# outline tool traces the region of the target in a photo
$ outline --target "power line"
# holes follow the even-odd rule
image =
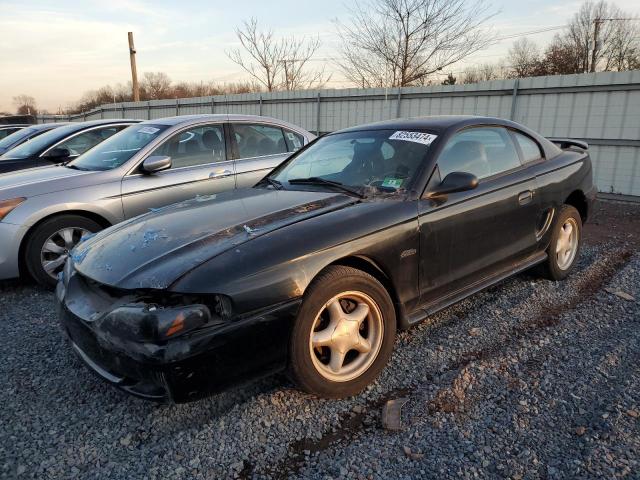
[[[498,41],[530,35],[552,31],[567,28],[567,25],[560,26],[546,27],[545,28],[534,30],[529,31],[516,34],[507,35],[500,37],[496,38]]]

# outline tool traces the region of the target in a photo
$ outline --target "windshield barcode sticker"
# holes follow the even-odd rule
[[[396,140],[409,141],[418,143],[426,145],[430,145],[437,137],[437,135],[430,134],[422,132],[408,131],[397,131],[388,138],[391,140]]]
[[[154,127],[143,127],[137,130],[138,133],[153,134],[154,134],[159,131],[159,129]]]

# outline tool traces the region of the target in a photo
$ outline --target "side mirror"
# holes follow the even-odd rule
[[[433,191],[427,193],[427,198],[432,198],[444,196],[451,193],[471,190],[476,188],[478,184],[478,180],[476,176],[472,174],[464,172],[450,172],[444,179]]]
[[[52,148],[45,156],[45,158],[52,160],[58,160],[70,157],[71,156],[71,152],[66,148]]]
[[[154,155],[146,158],[143,162],[141,166],[141,171],[146,174],[151,174],[165,170],[170,168],[172,165],[171,156],[166,156]]]

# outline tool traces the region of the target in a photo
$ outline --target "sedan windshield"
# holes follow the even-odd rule
[[[436,135],[425,132],[388,130],[374,130],[339,133],[323,137],[279,168],[269,177],[268,182],[274,188],[289,186],[313,185],[319,188],[339,189],[346,192],[353,191],[363,193],[370,187],[383,191],[394,192],[406,189],[412,182],[421,165],[425,161],[429,147]]]
[[[33,128],[23,128],[7,136],[0,140],[0,150],[9,147],[14,144],[21,141],[37,132],[37,129]]]
[[[14,159],[23,159],[39,153],[51,145],[62,139],[68,135],[78,130],[78,125],[69,125],[53,129],[36,137],[31,139],[7,152],[4,156]]]
[[[114,135],[80,156],[69,164],[70,167],[82,170],[102,171],[116,168],[122,165],[130,159],[141,149],[147,145],[159,136],[161,132],[170,127],[166,125],[137,124],[133,125]]]

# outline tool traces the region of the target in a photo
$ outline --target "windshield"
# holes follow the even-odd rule
[[[68,165],[79,169],[97,171],[110,170],[119,167],[129,160],[136,153],[159,136],[162,131],[170,127],[166,125],[135,124],[114,135],[80,156]]]
[[[375,187],[380,190],[392,192],[403,190],[409,186],[426,157],[430,144],[437,136],[429,133],[413,131],[382,130],[337,133],[323,137],[279,168],[270,175],[271,184],[278,183],[284,185],[312,185],[320,187],[329,187],[332,182],[364,192],[369,187]]]
[[[77,125],[71,125],[59,127],[37,136],[14,148],[5,154],[8,157],[14,159],[21,159],[29,157],[33,155],[38,154],[50,146],[68,135],[77,131],[79,126]]]
[[[0,150],[7,148],[16,143],[21,141],[26,138],[30,136],[38,130],[34,128],[23,128],[3,138],[0,142]]]

